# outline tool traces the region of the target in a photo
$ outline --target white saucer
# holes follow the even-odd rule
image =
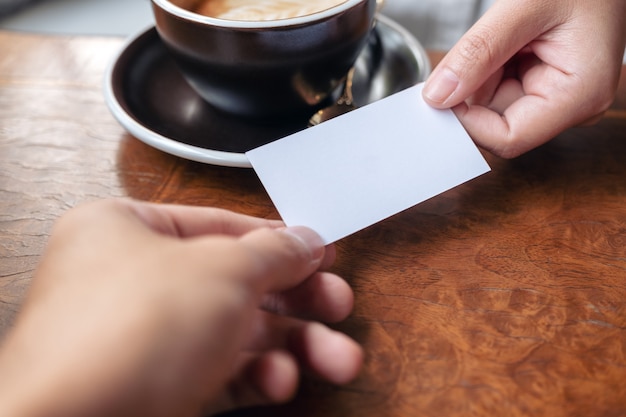
[[[131,38],[124,46],[107,71],[105,79],[105,100],[115,118],[136,138],[153,147],[183,158],[204,163],[225,166],[249,168],[250,164],[245,155],[246,151],[296,132],[307,127],[306,120],[291,121],[279,126],[258,124],[223,113],[215,109],[199,97],[183,79],[159,38],[156,29],[152,27]],[[357,61],[353,84],[353,95],[356,106],[362,106],[424,81],[431,69],[429,60],[422,46],[406,29],[387,17],[378,15],[374,36]]]

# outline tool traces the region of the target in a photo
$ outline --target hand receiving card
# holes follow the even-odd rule
[[[420,84],[326,122],[250,151],[246,154],[287,226],[303,225],[312,228],[321,235],[327,244],[336,241],[489,171],[488,165],[451,110],[434,110],[423,101]]]

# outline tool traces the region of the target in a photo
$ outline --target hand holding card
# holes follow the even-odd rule
[[[300,225],[309,227],[320,233],[327,245],[489,171],[489,167],[469,136],[451,111],[433,109],[422,100],[421,84],[316,126],[250,151],[246,154],[287,226]]]

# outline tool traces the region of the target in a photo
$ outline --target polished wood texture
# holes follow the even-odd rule
[[[503,160],[487,155],[493,171],[339,242],[336,271],[349,281],[357,294],[354,314],[339,327],[362,343],[368,356],[361,376],[348,387],[335,387],[306,377],[296,400],[284,406],[241,412],[236,415],[301,416],[622,416],[626,413],[626,86],[623,80],[614,106],[596,127],[571,129],[548,144],[515,160]],[[0,297],[0,335],[11,325],[55,219],[68,208],[85,201],[112,196],[128,196],[149,201],[218,206],[262,217],[277,218],[277,214],[253,171],[203,165],[161,153],[130,136],[111,116],[103,100],[102,78],[105,67],[122,43],[121,39],[84,37],[56,37],[0,32]]]

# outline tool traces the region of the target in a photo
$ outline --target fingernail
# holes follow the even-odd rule
[[[444,104],[451,98],[457,88],[459,83],[459,79],[452,71],[447,68],[442,68],[434,73],[427,81],[423,90],[423,95],[429,100],[435,103]]]
[[[301,226],[295,226],[282,229],[282,231],[296,237],[309,249],[311,254],[312,260],[318,260],[322,258],[324,254],[324,243],[322,239],[316,232],[309,228]]]

